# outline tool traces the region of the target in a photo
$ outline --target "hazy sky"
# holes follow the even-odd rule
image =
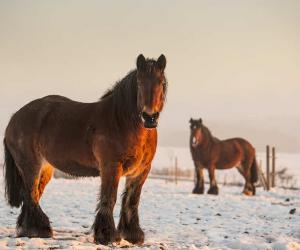
[[[159,131],[160,145],[187,146],[189,134],[188,121],[190,117],[201,117],[216,136],[222,138],[242,136],[251,141],[260,151],[266,143],[275,144],[280,151],[300,151],[300,135],[299,131],[300,115],[300,1],[212,1],[120,1],[116,3],[112,1],[25,1],[1,0],[0,6],[0,129],[2,134],[12,113],[30,100],[49,94],[61,94],[77,100],[90,102],[98,99],[103,92],[135,66],[136,57],[140,52],[149,57],[157,57],[163,52],[168,60],[166,71],[169,82],[168,100],[162,116]]]

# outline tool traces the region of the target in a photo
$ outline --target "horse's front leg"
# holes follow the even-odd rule
[[[150,170],[150,165],[139,175],[135,177],[127,177],[126,182],[125,190],[123,195],[121,212],[120,217],[120,221],[118,227],[121,237],[130,242],[134,244],[142,244],[144,241],[144,233],[140,227],[139,222],[138,208],[142,187],[147,177]]]
[[[196,194],[203,194],[204,192],[204,178],[203,167],[199,161],[197,161],[193,164],[195,164],[195,173],[196,177],[195,186],[193,190],[193,193]]]
[[[101,244],[106,245],[111,242],[119,241],[120,239],[119,235],[115,227],[113,215],[113,210],[116,202],[117,196],[117,191],[119,182],[122,172],[121,164],[105,164],[101,169],[101,184],[100,199],[96,209],[97,213],[93,226],[94,232],[94,241]]]
[[[210,187],[207,193],[209,194],[218,195],[218,188],[216,179],[215,174],[215,167],[214,165],[210,165],[208,169],[210,181]]]

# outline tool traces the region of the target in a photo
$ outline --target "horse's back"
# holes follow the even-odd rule
[[[221,153],[220,158],[222,159],[226,159],[227,162],[236,161],[238,164],[238,162],[242,162],[248,159],[253,157],[255,154],[255,150],[253,146],[252,146],[250,142],[242,138],[232,138],[225,140],[221,141],[220,145],[221,149]]]
[[[54,103],[66,102],[71,100],[65,97],[56,95],[49,95],[51,96],[46,96],[42,98],[36,99],[32,101],[25,105],[16,112],[11,118],[7,127],[6,134],[12,129],[16,132],[23,129],[28,130],[33,129],[39,126],[44,117],[53,109]]]
[[[15,159],[22,157],[21,161],[27,161],[48,162],[53,166],[61,170],[74,175],[83,176],[95,176],[99,175],[99,171],[95,169],[93,155],[91,155],[88,138],[91,132],[87,128],[88,120],[93,109],[93,105],[77,102],[62,96],[52,95],[37,99],[32,101],[24,106],[13,115],[6,129],[5,138],[5,142],[12,152]],[[92,110],[89,112],[86,110]]]
[[[33,143],[35,143],[37,138],[40,134],[46,122],[48,117],[54,112],[57,107],[65,104],[75,102],[63,96],[55,95],[49,95],[32,101],[25,105],[21,108],[15,113],[14,113],[9,122],[5,132],[5,140],[9,147],[17,148],[24,147],[31,147]]]
[[[229,143],[235,145],[237,145],[245,149],[254,149],[254,148],[251,143],[247,140],[243,138],[237,137],[236,138],[232,138],[222,141],[225,143]]]
[[[36,99],[41,101],[56,102],[70,102],[74,101],[66,97],[58,95],[50,95],[43,97],[44,98]]]

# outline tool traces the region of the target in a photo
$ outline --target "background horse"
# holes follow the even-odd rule
[[[245,179],[245,184],[243,193],[247,195],[255,195],[255,188],[254,183],[258,180],[257,171],[257,166],[255,154],[255,150],[249,142],[241,138],[235,138],[224,140],[220,140],[212,135],[208,128],[202,124],[202,119],[196,120],[190,119],[190,127],[191,131],[190,140],[190,149],[195,166],[196,180],[195,187],[192,193],[203,194],[204,192],[204,177],[203,170],[205,167],[208,171],[210,180],[210,187],[207,194],[218,194],[218,188],[215,176],[215,169],[227,169],[236,167]]]
[[[4,140],[5,156],[5,167],[6,197],[10,205],[14,207],[22,206],[17,222],[17,235],[29,237],[52,237],[52,231],[49,220],[38,204],[46,185],[52,177],[53,167],[75,176],[101,176],[101,185],[100,198],[96,210],[97,214],[93,225],[95,242],[103,244],[120,240],[120,236],[132,243],[138,244],[144,242],[144,234],[139,225],[138,206],[142,187],[149,172],[156,149],[157,141],[157,132],[156,128],[159,116],[164,104],[167,87],[164,71],[166,64],[166,58],[162,54],[157,61],[150,59],[146,59],[142,54],[137,57],[137,69],[132,71],[120,81],[97,102],[93,103],[85,103],[77,102],[61,96],[49,96],[32,101],[14,114],[7,127]],[[117,196],[118,183],[121,176],[127,176],[125,190],[122,200],[122,205],[118,230],[116,230],[113,215],[113,211]]]

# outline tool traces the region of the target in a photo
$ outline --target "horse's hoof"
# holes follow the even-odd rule
[[[252,185],[247,185],[244,187],[243,194],[247,195],[248,196],[254,196],[256,193],[256,188],[254,184],[250,184]]]
[[[97,244],[104,245],[108,245],[110,242],[111,241],[102,236],[94,236],[94,243]]]
[[[18,227],[16,231],[17,231],[17,237],[21,237],[36,238],[52,238],[53,236],[53,232],[51,228],[52,227],[47,228],[37,229],[27,229],[21,226],[19,227]]]
[[[141,228],[137,228],[133,230],[126,230],[123,229],[120,233],[122,237],[122,238],[131,243],[136,245],[140,245],[144,243],[144,233]]]
[[[104,235],[102,234],[98,235],[94,235],[94,241],[96,244],[107,245],[110,243],[119,243],[121,240],[120,234],[116,231],[114,235]]]
[[[253,196],[254,195],[253,191],[248,190],[244,190],[243,193],[244,194],[247,196]]]
[[[210,188],[207,193],[208,194],[214,195],[218,195],[218,187],[213,186],[215,187],[210,187]]]
[[[192,192],[194,194],[204,194],[204,190],[202,189],[200,189],[194,188]]]
[[[113,243],[114,241],[114,240],[106,238],[107,237],[101,236],[94,236],[94,243],[97,244],[104,245],[108,245],[109,243]]]

